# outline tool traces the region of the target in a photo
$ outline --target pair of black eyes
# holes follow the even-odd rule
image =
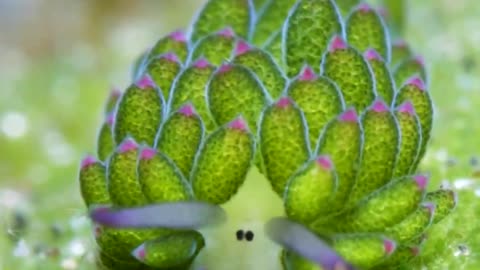
[[[254,237],[254,233],[253,232],[249,230],[245,232],[244,230],[239,230],[236,232],[236,236],[237,240],[242,241],[240,240],[246,239],[248,241],[253,241]]]

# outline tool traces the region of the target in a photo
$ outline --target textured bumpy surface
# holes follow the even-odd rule
[[[456,194],[448,189],[428,191],[428,178],[416,170],[427,149],[433,122],[433,105],[429,92],[425,65],[404,41],[389,42],[393,33],[375,8],[359,1],[309,0],[209,0],[194,20],[189,32],[177,31],[159,39],[149,51],[143,53],[134,65],[131,85],[122,92],[114,90],[106,103],[104,120],[97,136],[97,156],[88,156],[82,161],[79,174],[80,189],[87,207],[103,206],[92,210],[98,254],[98,269],[163,270],[219,269],[215,257],[207,254],[216,243],[198,228],[217,219],[182,205],[187,202],[217,212],[233,207],[229,203],[252,205],[250,201],[235,202],[235,196],[248,186],[246,177],[258,168],[265,180],[259,194],[277,199],[284,215],[274,228],[266,229],[267,236],[282,247],[272,251],[262,249],[262,260],[273,260],[287,270],[388,269],[404,266],[421,254],[421,247],[431,226],[446,218],[456,206]],[[221,249],[220,257],[231,256],[233,260],[254,260],[246,255],[258,257],[258,249],[238,255],[233,246]],[[270,220],[260,219],[256,205],[241,211],[251,213],[250,223],[263,225]],[[234,223],[241,219],[232,214],[227,222]],[[401,19],[394,16],[392,24],[399,25]],[[163,207],[163,215],[151,214]],[[255,241],[267,241],[260,236],[255,236]],[[250,269],[268,269],[272,267],[257,268],[249,264]]]

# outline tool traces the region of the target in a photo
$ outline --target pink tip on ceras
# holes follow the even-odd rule
[[[132,251],[132,256],[133,256],[138,260],[142,262],[145,260],[146,255],[145,244],[143,243]]]
[[[115,87],[112,87],[112,89],[110,93],[110,97],[113,98],[117,98],[121,96],[122,92],[119,88]]]
[[[247,42],[243,40],[239,40],[236,45],[235,50],[235,56],[238,56],[246,53],[252,49],[252,45],[251,47]]]
[[[347,48],[347,44],[343,39],[341,36],[337,35],[335,36],[334,36],[329,46],[329,51],[332,52],[336,51],[337,50],[342,50]]]
[[[236,119],[229,123],[228,127],[232,129],[244,131],[246,131],[248,130],[248,126],[244,118],[240,116],[241,117],[236,118]]]
[[[97,161],[97,160],[94,156],[90,155],[87,155],[81,162],[81,169],[84,169],[96,163]]]
[[[115,118],[115,114],[116,113],[112,112],[108,114],[105,121],[106,124],[111,127],[112,126],[113,126]]]
[[[156,156],[157,151],[156,149],[148,147],[141,149],[140,158],[140,160],[149,160]]]
[[[379,113],[383,113],[389,111],[389,107],[387,105],[383,100],[379,99],[377,99],[373,104],[371,108],[372,111]]]
[[[218,73],[222,74],[223,73],[229,72],[232,68],[232,65],[227,63],[225,63],[221,65],[218,69]]]
[[[149,75],[145,75],[139,79],[136,83],[137,86],[141,89],[155,88],[155,83]]]
[[[232,28],[231,27],[227,27],[223,29],[218,32],[217,34],[226,38],[232,38],[236,35],[235,34]]]
[[[382,58],[378,52],[375,49],[371,48],[367,50],[366,50],[364,54],[364,57],[368,60],[377,60],[377,61],[382,59]]]
[[[397,39],[399,40],[395,40],[392,45],[393,47],[402,48],[406,48],[407,46],[407,45],[406,41],[402,39]]]
[[[132,138],[126,138],[119,146],[118,151],[121,153],[123,153],[135,150],[137,149],[138,145]]]
[[[415,63],[416,63],[421,66],[425,66],[425,62],[423,57],[421,56],[415,56],[414,59]]]
[[[297,78],[301,81],[311,81],[316,79],[317,77],[313,69],[309,65],[305,65],[302,69],[299,75],[299,78]]]
[[[316,160],[316,162],[319,166],[325,170],[329,171],[333,169],[333,163],[329,156],[319,156]]]
[[[388,18],[389,14],[387,9],[385,7],[381,6],[377,8],[377,11],[380,16],[384,18]]]
[[[277,101],[276,106],[280,108],[285,108],[291,105],[292,103],[291,99],[288,97],[283,97],[281,98]]]
[[[371,11],[372,10],[371,6],[367,3],[363,2],[358,5],[357,10],[359,10],[361,12],[366,13]]]
[[[396,249],[396,243],[392,240],[388,239],[384,239],[383,243],[384,245],[384,250],[386,255],[391,255]]]
[[[339,120],[343,122],[358,122],[358,116],[354,108],[352,108],[345,111],[339,116]]]
[[[177,111],[181,114],[187,117],[190,117],[196,115],[196,112],[194,106],[191,104],[187,104],[183,106]]]
[[[415,110],[412,102],[410,101],[405,101],[405,102],[401,104],[398,108],[398,112],[407,114],[411,116],[415,115]]]
[[[422,79],[418,76],[414,76],[407,80],[406,84],[409,85],[413,86],[421,91],[425,91],[425,85]]]
[[[188,41],[187,40],[186,36],[184,32],[180,30],[172,32],[169,36],[170,38],[178,42],[184,43]]]
[[[431,216],[433,216],[436,209],[436,205],[434,203],[430,202],[424,202],[423,204],[422,202],[422,207],[426,208]]]
[[[211,65],[207,59],[203,57],[200,58],[194,62],[193,66],[196,68],[202,69],[210,67]]]
[[[169,53],[165,53],[162,57],[167,60],[171,62],[179,62],[179,58],[178,57],[175,53],[171,52],[167,52]]]
[[[413,177],[413,179],[416,183],[420,190],[425,190],[428,184],[429,180],[427,176],[423,175],[417,175]]]

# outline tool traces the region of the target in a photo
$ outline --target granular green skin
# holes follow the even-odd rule
[[[430,225],[433,219],[433,215],[427,207],[421,206],[414,212],[399,223],[385,230],[385,234],[389,237],[395,240],[399,243],[405,244],[409,244],[409,242],[422,234]]]
[[[230,59],[233,50],[235,45],[236,39],[234,36],[227,36],[214,33],[202,39],[196,44],[192,54],[192,60],[202,57],[206,58],[211,63],[216,66],[218,66]]]
[[[260,15],[255,24],[255,28],[254,33],[252,39],[253,43],[258,46],[263,46],[267,40],[271,37],[272,33],[282,28],[284,22],[290,10],[298,0],[284,0],[280,1],[270,0],[266,5],[263,12]]]
[[[266,90],[274,100],[280,97],[284,90],[287,83],[285,76],[281,70],[270,55],[262,50],[256,49],[252,49],[242,54],[235,57],[232,62],[235,64],[241,65],[249,69],[257,75],[259,79],[262,83]]]
[[[133,150],[121,153],[119,152],[114,152],[111,156],[108,162],[107,175],[108,178],[107,183],[108,192],[109,192],[112,203],[117,206],[130,207],[144,205],[147,201],[143,194],[139,183],[137,179],[137,163],[138,149]]]
[[[416,115],[411,115],[408,113],[403,113],[396,110],[395,115],[398,123],[401,136],[400,148],[396,164],[394,170],[393,177],[394,179],[414,172],[413,167],[416,162],[420,148],[421,144],[421,128],[419,120]]]
[[[397,123],[393,115],[390,111],[382,112],[378,113],[374,111],[366,111],[361,120],[364,132],[364,145],[362,154],[361,167],[358,174],[355,185],[349,198],[349,205],[353,205],[361,199],[375,190],[383,186],[392,179],[393,171],[399,149],[400,137]]]
[[[433,220],[433,225],[441,221],[453,211],[457,203],[456,198],[456,194],[451,190],[446,190],[443,189],[427,193],[425,200],[434,203],[436,206],[436,208]]]
[[[222,204],[229,200],[238,190],[243,183],[253,160],[254,152],[254,139],[251,133],[245,130],[240,130],[227,127],[221,127],[208,137],[202,147],[196,160],[192,173],[191,182],[197,199],[215,204]]]
[[[377,232],[394,225],[403,220],[417,209],[425,194],[424,190],[420,190],[416,182],[412,178],[406,177],[390,183],[370,195],[362,201],[354,208],[347,213],[341,214],[337,222],[339,231],[346,232]]]
[[[348,234],[344,235],[333,236],[332,246],[344,259],[353,265],[362,269],[368,269],[377,264],[387,257],[384,248],[384,237],[380,234]]]
[[[365,51],[368,49],[375,49],[387,63],[390,61],[391,55],[390,47],[391,49],[390,39],[388,35],[388,31],[379,15],[374,9],[369,9],[368,11],[357,9],[350,14],[346,21],[346,27],[347,39],[350,45],[361,52]]]
[[[165,100],[168,100],[171,88],[174,81],[177,75],[182,68],[182,64],[176,61],[171,61],[173,60],[167,58],[165,55],[161,55],[161,56],[154,58],[148,63],[146,72],[150,75],[155,83],[160,89]]]
[[[309,64],[318,72],[323,53],[326,49],[331,38],[335,34],[339,34],[343,31],[340,17],[334,3],[330,0],[319,0],[317,1],[305,0],[298,1],[287,20],[284,35],[285,44],[283,54],[287,68],[287,76],[292,77],[299,73],[302,68],[305,64]]]
[[[97,154],[99,159],[103,161],[106,161],[111,153],[112,153],[116,146],[114,140],[112,131],[112,127],[109,123],[104,123],[101,128],[98,135],[97,140]]]
[[[343,16],[343,18],[346,18],[347,16],[356,5],[360,3],[360,0],[341,0],[339,1],[335,1],[338,3],[336,3]]]
[[[285,209],[287,217],[303,224],[307,224],[323,213],[330,212],[328,211],[332,208],[328,207],[337,190],[337,176],[334,170],[327,170],[319,166],[316,161],[312,161],[308,166],[297,173],[288,181],[285,191],[284,200]]]
[[[372,59],[368,61],[374,76],[376,87],[377,96],[381,97],[388,105],[391,105],[396,91],[395,84],[393,78],[386,62],[380,59]]]
[[[427,78],[427,74],[424,64],[420,63],[418,59],[414,57],[410,57],[402,61],[397,65],[393,71],[393,75],[396,83],[397,88],[401,88],[406,82],[411,77],[416,75],[420,77],[424,82],[428,84]]]
[[[276,62],[280,67],[285,68],[285,62],[283,58],[282,45],[282,32],[279,30],[271,35],[264,45],[263,48],[266,52],[270,53],[273,58],[274,58]]]
[[[402,245],[398,245],[394,253],[379,264],[375,266],[372,270],[376,270],[395,269],[400,270],[400,269],[404,270],[411,269],[408,265],[409,262],[414,259],[417,255],[415,252],[414,247]],[[421,251],[416,251],[419,252]]]
[[[175,269],[188,269],[189,264],[195,257],[205,244],[204,240],[201,234],[195,231],[183,231],[174,233],[154,239],[146,241],[144,246],[145,250],[144,264],[157,268],[164,269],[169,269],[175,267]]]
[[[100,162],[98,161],[81,169],[79,174],[79,178],[81,193],[87,207],[93,204],[106,204],[110,203],[110,199],[107,191],[106,182],[105,166]]]
[[[287,90],[287,95],[291,97],[299,107],[301,107],[308,125],[309,133],[310,145],[315,146],[322,131],[325,125],[338,114],[344,110],[344,102],[341,93],[332,81],[325,77],[319,77],[310,81],[294,80],[296,81],[291,82]]]
[[[180,170],[185,178],[189,178],[196,153],[197,153],[204,136],[204,128],[203,123],[199,116],[195,114],[188,116],[179,112],[174,112],[163,125],[156,142],[156,148],[170,158]]]
[[[419,163],[423,157],[425,153],[430,139],[433,122],[433,104],[430,95],[426,89],[422,90],[416,87],[415,85],[407,84],[399,90],[395,98],[395,105],[398,106],[404,102],[411,101],[418,117],[420,122],[422,137],[421,135],[422,140],[420,148],[417,159],[412,168],[412,171],[415,171]]]
[[[322,73],[334,81],[339,87],[343,95],[347,107],[353,106],[359,112],[367,108],[373,101],[375,97],[375,82],[371,71],[365,59],[359,52],[349,46],[347,49],[339,49],[332,52],[325,53],[322,63]]]
[[[357,173],[359,165],[363,139],[363,132],[359,122],[344,122],[334,118],[326,127],[320,139],[317,154],[322,155],[328,154],[334,163],[338,178],[338,184],[337,191],[333,200],[329,205],[333,212],[342,209],[355,183]]]
[[[197,18],[193,25],[193,31],[191,39],[194,43],[203,37],[210,33],[218,31],[227,26],[231,27],[238,36],[247,40],[252,30],[253,13],[249,12],[253,10],[253,6],[250,5],[252,1],[246,0],[212,0],[207,2],[203,9]]]
[[[160,39],[156,43],[149,53],[149,58],[151,59],[166,53],[173,53],[178,56],[181,62],[185,62],[189,52],[188,43],[183,41],[178,41],[171,37],[172,33],[171,34]]]
[[[146,240],[166,235],[171,234],[171,231],[163,229],[134,230],[103,228],[101,233],[96,239],[96,241],[101,253],[105,255],[112,263],[120,261],[134,265],[139,261],[131,255],[132,251]]]
[[[211,113],[218,125],[223,125],[231,121],[235,118],[241,115],[246,119],[250,128],[255,135],[257,124],[261,113],[265,106],[269,101],[268,95],[255,75],[251,71],[244,67],[236,65],[231,65],[230,70],[223,72],[217,71],[209,82],[207,91],[208,97],[208,105]]]
[[[308,140],[308,135],[304,125],[305,121],[302,112],[292,104],[285,107],[280,107],[276,105],[272,105],[266,109],[260,124],[260,131],[259,138],[263,163],[264,171],[274,190],[282,197],[288,180],[310,157],[310,150]]]
[[[174,163],[161,153],[157,153],[152,159],[143,159],[138,161],[138,176],[139,182],[142,192],[149,202],[154,203],[166,202],[185,201],[193,199],[193,193],[190,186],[179,170],[174,164]]]
[[[127,136],[130,136],[140,143],[145,143],[149,145],[153,145],[156,134],[160,126],[162,120],[164,103],[163,98],[158,89],[152,88],[141,89],[134,85],[131,85],[125,92],[118,106],[114,126],[114,137],[117,145],[121,143]]]
[[[171,110],[176,111],[189,102],[192,104],[203,121],[207,130],[211,131],[215,128],[215,124],[206,103],[206,96],[205,91],[206,85],[214,71],[214,67],[210,65],[206,67],[202,68],[191,66],[187,68],[179,74],[175,84],[172,95],[170,99],[170,104]]]
[[[407,44],[403,43],[398,43],[400,44],[392,44],[391,52],[391,56],[390,69],[391,67],[393,71],[395,67],[396,67],[402,62],[412,57],[413,53],[411,49]]]

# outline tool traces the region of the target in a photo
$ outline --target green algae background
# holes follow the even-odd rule
[[[77,168],[80,159],[86,151],[93,150],[98,125],[102,122],[103,104],[113,84],[123,89],[127,85],[129,64],[145,49],[165,34],[187,24],[203,1],[175,1],[139,2],[139,10],[127,11],[130,7],[122,1],[109,1],[109,5],[97,7],[92,16],[97,19],[97,27],[83,26],[82,38],[75,36],[75,27],[51,37],[53,43],[34,42],[43,37],[34,33],[41,30],[41,25],[16,26],[15,31],[6,28],[8,16],[0,16],[0,52],[1,56],[0,71],[0,218],[3,232],[0,236],[0,269],[93,269],[90,229],[81,200],[77,180]],[[424,57],[430,72],[429,82],[436,109],[433,138],[422,166],[423,170],[432,173],[431,189],[448,184],[459,191],[459,204],[454,214],[436,226],[430,235],[422,255],[416,263],[420,270],[423,265],[430,269],[480,269],[480,224],[476,220],[480,215],[480,162],[480,121],[480,78],[479,27],[480,3],[474,0],[427,0],[423,1],[409,1],[405,37],[415,50]],[[74,21],[71,17],[82,17],[81,10],[54,0],[48,6],[58,4],[43,16],[55,16],[58,23]],[[2,12],[13,6],[0,0]],[[9,40],[14,36],[23,41],[16,43]],[[25,12],[17,16],[28,16]]]

